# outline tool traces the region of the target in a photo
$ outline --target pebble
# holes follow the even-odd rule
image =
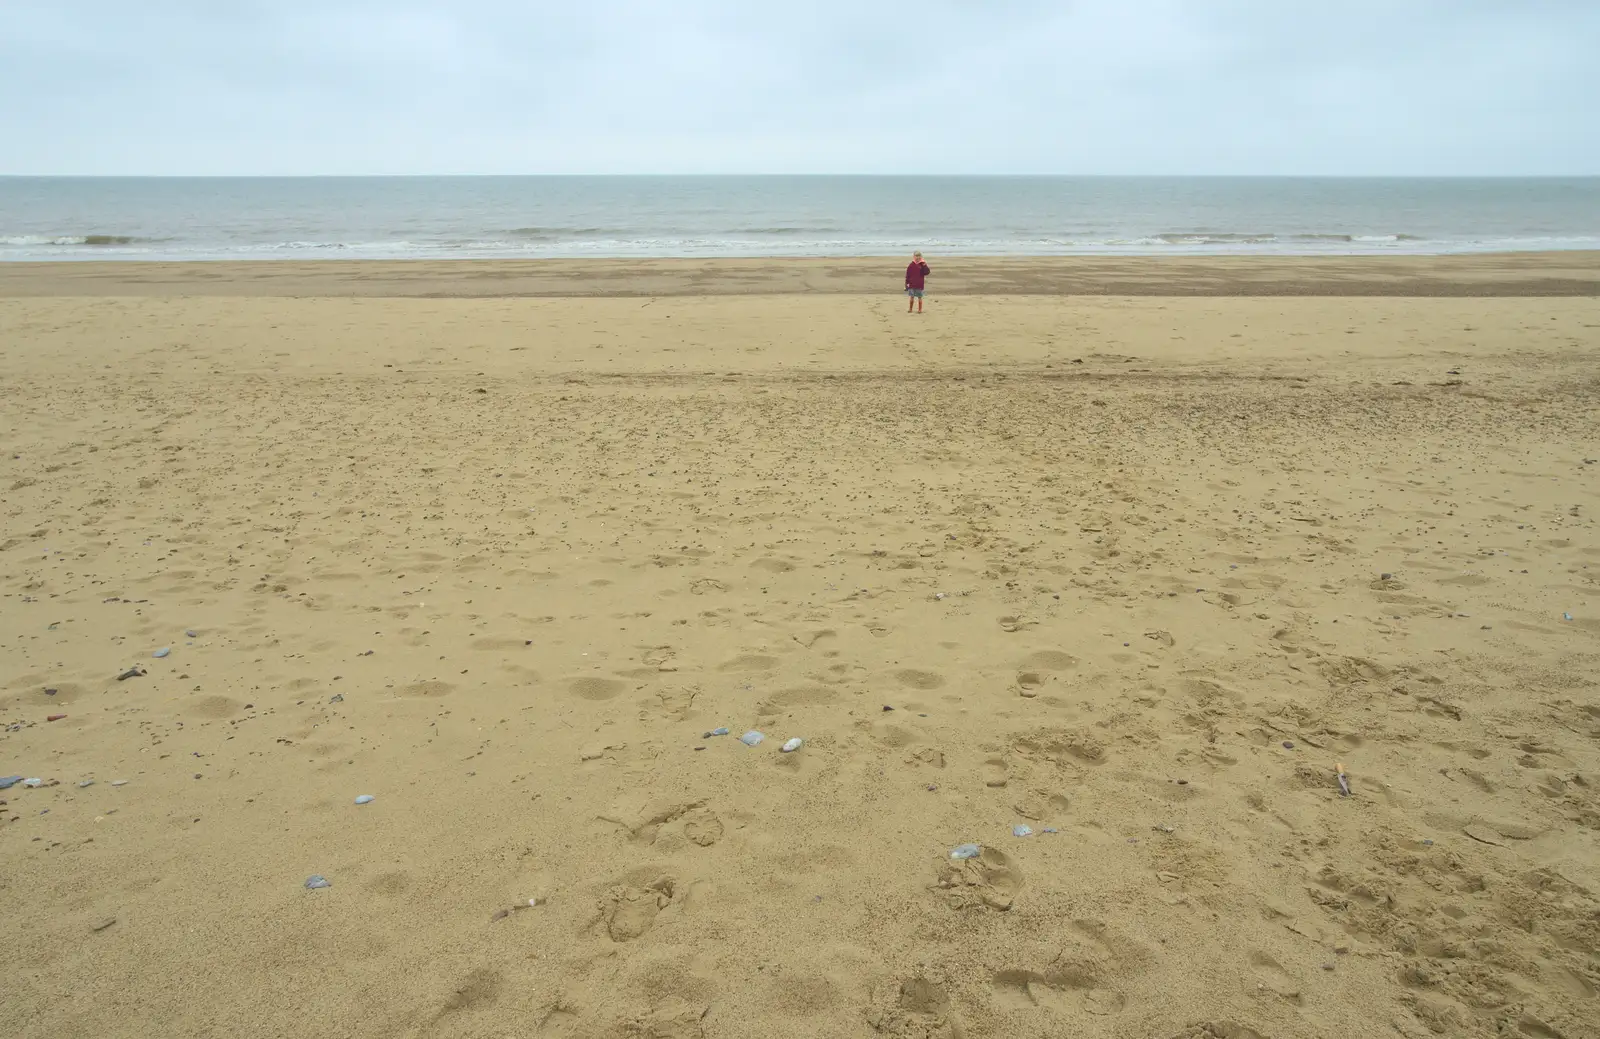
[[[1282,742],[1282,746],[1286,749],[1294,750],[1295,744],[1291,741],[1286,741],[1288,740]]]
[[[125,671],[117,676],[117,681],[124,681],[130,678],[143,676],[147,673],[138,667],[134,667]]]
[[[112,785],[115,787],[119,787],[127,784],[129,782],[126,780],[118,780],[112,781]]]
[[[886,705],[882,705],[882,712],[891,712],[895,710],[894,706]]]
[[[0,790],[8,789],[12,786],[22,781],[23,777],[19,775],[0,777]]]
[[[48,687],[44,689],[45,695],[49,696],[53,696],[57,695],[58,691],[55,687]]]
[[[42,778],[35,777],[22,779],[22,786],[29,788],[37,788],[43,785]]]
[[[68,716],[65,714],[55,714],[47,716],[47,722],[52,722],[64,719]]]
[[[791,753],[800,749],[804,741],[800,738],[791,738],[783,744],[780,750],[784,753]]]
[[[1563,612],[1563,619],[1569,622],[1573,620],[1573,616],[1568,612]]]
[[[1431,839],[1423,839],[1421,843],[1425,846],[1429,846],[1430,847],[1434,845],[1434,841]]]
[[[331,883],[323,875],[312,875],[306,880],[304,885],[306,889],[311,890],[326,888],[331,887]]]
[[[191,638],[199,637],[197,631],[193,629],[186,629],[185,632],[186,637]]]
[[[956,860],[962,860],[976,858],[981,853],[981,849],[980,845],[973,843],[956,846],[950,853],[950,858]]]
[[[336,694],[331,697],[329,702],[334,703],[343,702],[344,698],[342,693],[340,694]]]
[[[725,736],[729,734],[729,729],[726,727],[718,727],[718,728],[705,732],[702,738],[710,738],[720,736]]]
[[[1059,829],[1052,827],[1046,827],[1040,832],[1047,834],[1059,834]]]
[[[753,747],[761,743],[765,738],[763,733],[755,730],[751,730],[740,736],[740,741],[748,746]]]
[[[1022,838],[1032,836],[1034,831],[1027,824],[1015,824],[1012,828],[1012,833],[1014,837]]]
[[[87,779],[76,784],[79,789],[90,787],[94,785],[95,781],[91,779]]]
[[[155,658],[164,658],[168,656],[171,651],[170,647],[163,647],[154,651],[152,655]]]
[[[357,805],[364,805],[370,803],[375,799],[374,795],[368,795],[364,794],[356,797],[354,803]]]
[[[1393,579],[1393,574],[1388,572],[1380,573],[1380,580],[1387,581]]]

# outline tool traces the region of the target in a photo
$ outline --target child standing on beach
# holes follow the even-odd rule
[[[925,278],[931,272],[929,267],[924,261],[921,253],[917,250],[906,271],[905,284],[908,297],[908,315],[914,307],[917,313],[921,314],[925,285]]]

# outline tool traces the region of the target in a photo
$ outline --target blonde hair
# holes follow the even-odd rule
[[[914,257],[919,259],[923,256],[920,251],[914,251]]]

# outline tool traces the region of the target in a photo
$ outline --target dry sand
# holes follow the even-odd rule
[[[865,293],[861,264],[653,265],[652,298],[371,298],[485,296],[473,284],[637,288],[578,267],[299,265],[274,283],[270,267],[7,266],[1,272],[0,772],[45,780],[0,792],[0,1002],[8,1036],[445,1037],[1295,1037],[1600,1035],[1600,595],[1597,258],[1409,261],[1420,298],[1379,298],[1385,260],[1268,266],[1116,260],[1151,296],[1039,296],[1038,266],[984,261],[981,278],[935,257],[928,314],[908,319],[891,265],[885,293]],[[855,292],[749,294],[802,288],[840,268]]]

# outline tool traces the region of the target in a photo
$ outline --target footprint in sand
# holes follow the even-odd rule
[[[645,887],[616,886],[600,901],[599,910],[607,934],[613,942],[623,943],[637,939],[652,928],[659,913],[671,903],[675,888],[675,881],[670,876],[663,876]]]
[[[1122,994],[1111,988],[1105,987],[1092,971],[1078,965],[1062,967],[1053,967],[1047,972],[1013,969],[999,971],[992,977],[991,988],[996,1004],[1006,1009],[1041,1008],[1066,1013],[1082,1012],[1100,1016],[1115,1014],[1125,1007],[1126,1001]]]
[[[1270,992],[1288,1001],[1298,1004],[1302,1002],[1300,987],[1293,982],[1288,973],[1276,959],[1257,949],[1250,954],[1251,975],[1245,984],[1246,994],[1257,995]]]
[[[445,696],[456,688],[453,684],[435,680],[428,680],[409,684],[396,690],[397,695],[409,698],[435,698]]]
[[[562,1039],[576,1035],[579,1024],[579,1014],[572,1004],[561,1002],[550,1008],[540,1021],[535,1034],[542,1039]]]
[[[1009,910],[1023,886],[1021,873],[1008,856],[996,849],[985,846],[977,858],[962,860],[948,860],[942,863],[935,886],[944,893],[946,902],[953,909],[985,908],[1003,911]]]
[[[445,1001],[435,1020],[453,1013],[468,1012],[485,1008],[496,1002],[503,988],[504,978],[500,973],[486,968],[480,968],[469,973],[456,987]]]
[[[1030,654],[1021,661],[1021,668],[1044,671],[1061,672],[1075,668],[1079,662],[1077,658],[1065,652],[1057,650],[1042,650]]]
[[[212,720],[221,720],[232,716],[242,709],[242,704],[225,696],[213,695],[193,698],[182,706],[184,716]]]
[[[694,810],[683,818],[684,835],[693,843],[702,847],[707,847],[719,841],[724,833],[724,826],[719,817],[709,809],[703,807]]]
[[[701,578],[691,582],[690,588],[691,594],[702,595],[728,591],[728,586],[722,581],[712,578]]]
[[[626,689],[626,683],[620,680],[595,676],[586,676],[569,680],[568,687],[570,692],[580,698],[593,701],[607,700],[615,697]]]
[[[1004,787],[1009,779],[1009,768],[1007,762],[1001,757],[996,756],[986,759],[983,766],[982,773],[986,786],[994,788]]]
[[[1231,1021],[1221,1020],[1196,1023],[1165,1038],[1166,1039],[1266,1039],[1261,1033],[1247,1026]]]
[[[1036,822],[1060,817],[1068,811],[1069,801],[1066,796],[1058,794],[1048,794],[1042,791],[1034,790],[1027,792],[1013,804],[1013,809],[1022,817]]]
[[[927,691],[939,688],[946,684],[945,678],[937,673],[916,669],[903,669],[895,672],[895,677],[901,684],[910,688]]]
[[[778,665],[779,661],[774,657],[755,654],[743,654],[719,665],[718,670],[722,672],[758,672],[774,670]]]
[[[881,988],[874,994],[873,1005],[866,1013],[867,1024],[880,1034],[907,1039],[956,1039],[964,1033],[953,1014],[947,989],[942,982],[922,976],[903,979],[896,985]]]
[[[763,717],[771,717],[786,713],[794,709],[827,705],[836,702],[840,695],[833,689],[823,686],[803,686],[779,690],[760,702],[757,707],[757,715]]]
[[[1046,760],[1060,766],[1075,764],[1101,765],[1108,759],[1108,748],[1099,737],[1085,730],[1043,729],[1015,738],[1012,749],[1019,757],[1032,760]]]

